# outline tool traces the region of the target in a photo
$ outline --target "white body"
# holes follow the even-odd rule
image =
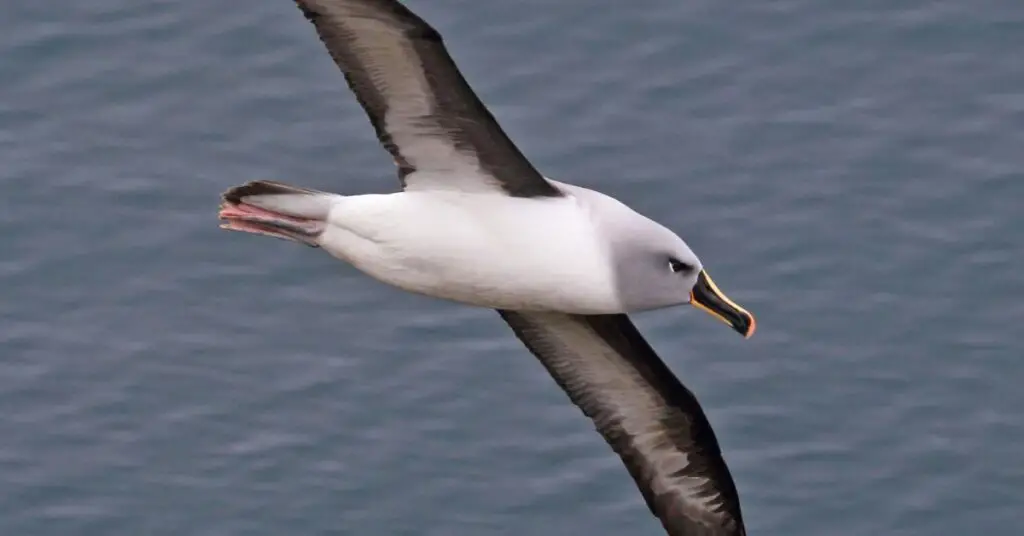
[[[333,196],[326,229],[317,242],[330,254],[345,261],[378,280],[412,292],[478,306],[518,310],[542,310],[581,314],[608,314],[628,311],[617,284],[612,249],[615,234],[655,224],[612,198],[593,191],[556,182],[569,196],[557,198],[516,198],[498,194],[411,190],[383,195]]]
[[[406,191],[384,195],[338,196],[329,213],[327,228],[318,241],[322,248],[378,280],[412,292],[484,307],[523,310],[535,309],[592,314],[619,312],[623,309],[616,293],[606,247],[594,231],[594,223],[577,198],[521,199],[487,193],[433,192]]]

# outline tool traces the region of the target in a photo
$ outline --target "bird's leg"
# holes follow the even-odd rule
[[[221,228],[238,231],[265,235],[303,243],[313,247],[318,247],[317,239],[326,227],[326,221],[319,219],[303,218],[276,212],[244,203],[232,203],[222,202],[218,216],[223,221]]]

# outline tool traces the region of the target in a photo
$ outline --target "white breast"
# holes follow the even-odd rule
[[[545,310],[584,314],[614,313],[623,310],[615,289],[607,245],[600,236],[587,209],[576,197],[524,199],[492,194],[407,191],[393,194],[341,197],[331,210],[328,228],[319,241],[326,251],[380,280],[409,291],[479,306],[520,310]]]

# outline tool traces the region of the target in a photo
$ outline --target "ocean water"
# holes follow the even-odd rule
[[[495,313],[406,294],[379,284],[314,249],[217,229],[218,193],[247,179],[270,178],[347,194],[395,190],[393,166],[310,26],[286,0],[11,2],[0,22],[0,535],[381,535],[663,534],[619,461]],[[1024,276],[1024,150],[1024,3],[1010,1],[674,2],[408,0],[408,4],[438,28],[468,79],[522,150],[549,176],[609,193],[682,234],[726,293],[758,315],[759,333],[747,341],[691,307],[635,315],[640,329],[707,409],[737,483],[750,535],[1008,534],[1024,521]]]

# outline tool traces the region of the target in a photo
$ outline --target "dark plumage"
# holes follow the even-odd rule
[[[475,167],[487,175],[508,195],[519,197],[562,196],[561,192],[545,180],[508,137],[468,84],[449,55],[438,32],[399,2],[387,0],[296,0],[297,4],[316,30],[359,102],[365,110],[380,142],[395,160],[404,187],[415,187],[417,171],[451,171],[455,167],[467,174]],[[453,149],[457,157],[438,149],[438,145]]]
[[[711,426],[693,393],[681,384],[624,314],[586,316],[498,311],[528,349],[533,352],[569,397],[593,422],[598,431],[623,461],[653,513],[672,536],[694,535],[737,536],[745,534],[737,491]]]

